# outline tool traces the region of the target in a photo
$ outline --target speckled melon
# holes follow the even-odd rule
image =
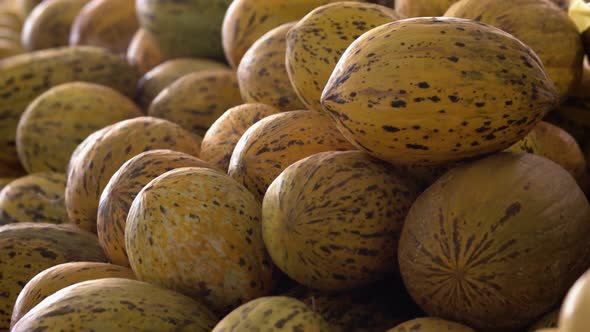
[[[212,123],[229,108],[243,103],[239,90],[235,72],[229,69],[211,69],[188,74],[180,78],[161,91],[152,102],[148,110],[148,115],[169,120],[198,135],[203,136]]]
[[[147,109],[155,97],[164,89],[175,81],[183,76],[191,73],[208,69],[227,69],[226,65],[216,61],[202,58],[179,58],[165,61],[148,72],[142,77],[138,83],[138,87],[136,97],[137,102],[144,108]]]
[[[70,28],[74,20],[82,8],[89,0],[53,0],[51,1],[46,1],[35,8],[25,21],[21,35],[22,44],[25,49],[29,51],[44,49],[61,46],[67,46],[69,43]]]
[[[43,172],[28,175],[15,180],[10,183],[0,191],[0,225],[4,224],[22,222],[27,222],[50,223],[59,224],[68,222],[68,218],[64,200],[66,184],[66,176],[62,173]]]
[[[271,1],[249,0],[234,0],[228,9],[223,22],[222,35],[223,47],[226,59],[232,67],[237,68],[242,57],[256,40],[269,31],[285,23],[299,20],[309,12],[315,8],[331,2],[337,2],[340,0],[300,0],[296,1],[288,0],[275,0]]]
[[[459,0],[395,0],[395,4],[394,7],[398,13],[406,17],[417,17],[438,16],[442,16],[450,6]]]
[[[582,275],[569,290],[560,310],[558,321],[558,332],[570,332],[587,331],[590,327],[590,318],[588,315],[588,308],[590,304],[590,271],[588,271]]]
[[[141,153],[125,162],[111,178],[102,192],[98,206],[97,223],[97,232],[100,244],[109,260],[113,263],[124,266],[130,266],[125,249],[125,240],[124,235],[125,225],[129,209],[133,200],[142,188],[158,176],[173,169],[183,167],[202,167],[213,168],[209,164],[196,157],[180,152],[169,150],[152,150]]]
[[[575,280],[589,265],[589,247],[585,244],[590,236],[590,207],[584,194],[570,174],[554,162],[533,154],[503,152],[479,161],[452,169],[431,186],[416,200],[406,219],[399,244],[398,257],[403,280],[415,301],[430,315],[462,322],[479,330],[507,331],[526,327],[542,314],[553,308]]]
[[[360,151],[318,153],[288,166],[268,187],[263,202],[262,235],[268,251],[275,265],[300,284],[316,289],[332,291],[350,289],[372,283],[397,270],[396,258],[398,241],[406,214],[419,193],[418,186],[402,174],[397,172],[388,164]]]
[[[39,331],[55,331],[66,328],[68,332],[88,330],[116,332],[139,331],[176,331],[209,332],[218,320],[209,310],[206,306],[181,294],[146,283],[134,280],[118,278],[105,278],[86,281],[69,286],[48,297],[27,313],[13,328],[12,332]]]
[[[322,95],[321,104],[332,116],[343,135],[360,148],[381,159],[394,163],[417,164],[439,164],[503,150],[524,137],[534,126],[557,102],[557,93],[538,58],[531,49],[512,36],[496,28],[470,20],[451,18],[413,18],[386,24],[369,31],[352,43],[338,63]]]
[[[152,181],[141,190],[132,203],[126,222],[125,242],[130,264],[138,279],[170,288],[203,301],[217,313],[224,314],[245,302],[258,297],[268,295],[274,287],[272,264],[264,246],[261,233],[261,204],[241,185],[223,173],[205,168],[188,167],[173,170],[163,174]]]
[[[165,58],[149,31],[139,28],[131,40],[127,49],[126,58],[129,63],[136,68],[143,75],[161,63],[165,61]]]
[[[527,332],[534,332],[540,329],[545,328],[553,328],[557,327],[559,314],[559,310],[558,309],[550,312],[543,316],[536,322],[527,329]]]
[[[180,1],[158,0],[136,0],[137,13],[141,26],[153,34],[159,46],[168,58],[189,57],[203,57],[223,59],[223,52],[221,38],[221,28],[225,13],[232,0],[186,0]]]
[[[282,331],[295,331],[332,332],[333,330],[324,319],[311,308],[296,299],[283,296],[273,296],[269,297],[264,297],[253,300],[240,306],[223,318],[215,327],[211,332],[222,332],[231,331],[236,332],[259,331],[277,332]]]
[[[222,170],[227,171],[230,162],[231,156],[238,141],[248,128],[263,118],[280,112],[280,110],[268,105],[257,103],[248,103],[231,108],[221,115],[211,126],[207,131],[203,139],[200,157],[204,160],[216,166]]]
[[[285,62],[286,42],[286,36],[288,31],[294,26],[293,22],[282,25],[269,31],[256,41],[244,55],[237,69],[237,75],[240,91],[244,101],[250,103],[262,103],[270,105],[285,111],[301,109],[306,108],[297,95],[292,86],[288,76]]]
[[[73,82],[56,86],[36,98],[27,108],[21,117],[17,129],[17,149],[22,165],[30,172],[40,172],[45,171],[64,172],[74,149],[90,134],[111,124],[127,119],[141,116],[142,112],[131,100],[113,89],[102,85],[82,82]]]
[[[419,318],[409,321],[403,323],[391,329],[385,332],[456,332],[474,332],[476,331],[467,326],[454,322],[437,318],[429,317],[424,318]]]
[[[135,0],[93,0],[83,7],[72,24],[69,37],[69,45],[91,45],[105,48],[116,54],[125,54],[128,46],[135,33],[139,28],[139,23],[136,15]]]
[[[287,34],[286,66],[289,77],[294,89],[308,109],[322,110],[320,99],[323,90],[338,61],[348,46],[363,33],[383,24],[403,18],[392,9],[380,5],[348,1],[329,4],[316,8],[294,25]]]
[[[252,125],[242,136],[233,151],[228,170],[228,174],[242,184],[261,201],[268,187],[272,182],[283,170],[296,161],[317,153],[327,151],[334,151],[355,150],[354,146],[345,139],[327,115],[316,111],[291,111],[269,116]]]
[[[168,121],[151,117],[138,117],[113,124],[89,136],[73,154],[69,164],[66,192],[66,207],[70,221],[83,229],[96,233],[96,221],[100,195],[113,174],[129,159],[142,152],[159,149],[170,149],[196,156],[198,156],[200,150],[201,138],[190,133],[179,126]]]
[[[499,1],[495,0],[461,0],[452,6],[443,16],[459,17],[478,21],[492,25],[513,35],[531,48],[541,60],[548,75],[553,81],[562,100],[571,92],[582,76],[582,66],[584,54],[583,44],[576,26],[569,18],[567,14],[552,1],[526,0]]]
[[[7,330],[10,324],[13,307],[19,293],[28,281],[41,271],[56,265],[68,262],[79,261],[102,262],[107,261],[99,245],[95,235],[81,230],[71,225],[60,225],[40,223],[17,223],[1,226],[0,227],[0,330]]]
[[[54,266],[43,271],[38,274],[27,283],[19,294],[14,306],[11,321],[11,326],[14,326],[18,320],[34,307],[47,297],[66,287],[83,281],[107,278],[120,278],[135,279],[133,271],[128,268],[106,263],[90,262],[71,262]]]

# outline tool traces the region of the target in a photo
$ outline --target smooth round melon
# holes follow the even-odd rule
[[[432,317],[428,317],[424,318],[419,318],[405,322],[385,332],[405,332],[409,331],[416,332],[476,332],[472,328],[455,322],[450,321]]]
[[[296,299],[283,296],[271,296],[269,297],[262,297],[251,301],[240,306],[223,318],[215,327],[211,332],[240,331],[299,331],[332,332],[331,328],[325,320],[312,309]]]
[[[262,233],[268,251],[275,265],[297,282],[311,288],[329,291],[346,290],[370,284],[386,277],[397,270],[396,258],[399,238],[406,215],[419,193],[418,186],[404,174],[396,172],[393,167],[360,151],[325,152],[312,155],[289,166],[273,181],[266,192],[263,202]]]
[[[543,157],[532,154],[503,152],[475,162],[454,168],[439,179],[416,200],[406,219],[399,244],[398,259],[403,280],[414,300],[430,315],[465,323],[479,330],[511,330],[525,327],[554,307],[581,273],[588,267],[590,248],[585,244],[590,234],[590,205],[573,177],[559,165]]]
[[[67,326],[70,331],[79,331],[90,330],[116,332],[139,331],[176,331],[209,332],[218,320],[205,305],[175,292],[146,283],[134,280],[119,278],[106,278],[86,281],[69,286],[48,297],[24,315],[11,331],[17,332],[46,330],[56,331]]]
[[[491,26],[469,20],[439,17],[406,19],[383,25],[367,32],[350,45],[338,63],[323,92],[321,102],[345,137],[359,148],[381,159],[394,163],[426,165],[441,164],[496,152],[507,148],[525,136],[543,116],[557,104],[557,94],[553,84],[546,74],[539,59],[530,48],[509,34]]]
[[[160,149],[170,149],[196,156],[198,156],[200,150],[201,138],[188,132],[177,125],[168,121],[151,117],[140,117],[132,119],[125,120],[106,127],[91,135],[75,150],[69,163],[66,193],[66,208],[71,222],[83,229],[96,233],[96,221],[100,195],[114,173],[129,159],[142,152]]]
[[[210,69],[191,73],[181,77],[160,92],[152,102],[148,110],[148,115],[171,121],[196,134],[203,136],[212,123],[228,109],[243,103],[239,90],[235,72],[229,69]]]
[[[274,286],[272,264],[264,246],[261,233],[261,204],[241,185],[223,173],[205,168],[187,167],[173,170],[159,176],[143,188],[133,201],[126,221],[125,242],[130,264],[138,279],[169,288],[203,301],[218,314],[225,314],[245,302],[269,294]]]
[[[251,126],[242,136],[234,149],[228,170],[228,174],[242,184],[261,201],[268,187],[281,172],[290,165],[297,161],[314,154],[327,151],[336,151],[355,150],[354,146],[347,141],[338,130],[328,115],[315,111],[291,111],[268,116]]]
[[[244,55],[237,69],[237,75],[240,91],[244,102],[249,103],[262,103],[270,105],[284,111],[306,109],[294,90],[289,78],[286,67],[285,58],[287,44],[286,40],[287,32],[294,26],[294,22],[290,22],[282,25],[269,31],[257,40]]]
[[[207,131],[202,141],[200,157],[204,160],[216,166],[222,170],[227,171],[230,162],[231,156],[239,140],[246,130],[261,119],[271,115],[281,112],[274,107],[259,103],[249,103],[230,108],[215,121]]]
[[[43,172],[32,174],[16,179],[5,186],[0,192],[0,225],[5,224],[23,222],[50,223],[57,224],[69,222],[65,205],[65,199],[66,177],[64,173]]]
[[[225,64],[212,60],[201,58],[178,58],[165,61],[148,72],[142,77],[138,83],[138,87],[136,97],[137,102],[142,108],[147,109],[155,97],[168,86],[181,77],[188,74],[208,69],[225,69],[229,68]]]
[[[124,233],[127,216],[133,200],[143,187],[160,175],[176,168],[185,167],[202,167],[213,168],[209,164],[196,157],[180,152],[169,150],[151,150],[139,154],[124,163],[111,178],[102,192],[98,206],[97,223],[97,233],[100,244],[110,262],[124,266],[130,266],[125,249],[125,242]]]
[[[499,1],[495,0],[461,0],[450,7],[444,15],[450,17],[457,17],[474,20],[494,26],[512,35],[530,47],[540,59],[549,77],[554,82],[561,100],[565,99],[569,93],[571,93],[582,76],[582,70],[584,50],[580,35],[574,23],[563,10],[552,1],[524,0]]]
[[[107,126],[126,119],[142,116],[142,112],[129,98],[110,88],[102,85],[82,82],[73,82],[56,86],[36,98],[28,107],[21,117],[17,129],[16,141],[19,158],[29,173],[46,171],[65,172],[72,153],[79,144],[90,134]]]
[[[127,49],[126,58],[128,63],[137,68],[140,73],[144,74],[154,68],[158,65],[165,61],[165,58],[155,41],[152,35],[147,31],[139,28],[131,40]]]
[[[83,281],[107,278],[119,278],[136,279],[132,270],[128,268],[106,263],[90,262],[71,262],[54,266],[43,271],[38,274],[28,282],[19,294],[14,306],[11,322],[11,327],[29,311],[47,297],[66,287]]]
[[[18,295],[29,280],[39,273],[51,267],[62,263],[79,261],[100,262],[106,262],[105,257],[95,235],[81,230],[71,225],[65,224],[59,225],[43,223],[17,223],[0,226],[0,295],[0,330],[8,330],[10,326],[12,311]]]
[[[289,31],[287,35],[286,66],[289,77],[294,89],[307,108],[322,111],[320,100],[322,92],[328,80],[338,61],[348,46],[362,34],[376,27],[403,18],[391,8],[375,4],[345,1],[333,3],[316,8],[295,24]]]

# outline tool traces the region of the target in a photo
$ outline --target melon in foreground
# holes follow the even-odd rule
[[[590,238],[590,207],[584,194],[570,174],[554,162],[534,154],[510,153],[503,152],[487,158],[452,169],[431,186],[417,199],[406,218],[399,245],[399,265],[404,282],[415,301],[430,315],[462,322],[479,330],[507,330],[523,328],[557,305],[572,284],[588,266],[590,249],[586,244]]]

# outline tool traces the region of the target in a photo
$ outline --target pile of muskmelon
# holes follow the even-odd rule
[[[583,0],[183,0],[0,0],[0,331],[56,331],[335,332],[590,332],[590,97],[590,4]]]

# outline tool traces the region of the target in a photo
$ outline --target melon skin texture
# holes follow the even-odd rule
[[[296,331],[333,332],[333,330],[323,318],[303,303],[296,299],[283,296],[272,296],[259,298],[242,305],[230,313],[219,322],[211,332],[218,332],[233,331],[237,332],[256,331]]]
[[[257,122],[266,117],[280,112],[280,110],[268,105],[257,103],[249,103],[237,106],[229,109],[216,120],[207,131],[202,141],[200,158],[216,166],[222,170],[227,171],[229,166],[231,156],[239,140],[246,130]]]
[[[462,322],[478,330],[511,330],[525,327],[555,306],[580,274],[587,268],[589,261],[589,249],[585,244],[590,236],[590,207],[585,196],[571,175],[556,163],[537,155],[503,152],[481,160],[455,168],[447,173],[424,192],[416,201],[407,216],[401,236],[398,257],[403,280],[415,301],[430,315]]]
[[[448,9],[444,16],[470,19],[491,25],[503,30],[517,38],[530,47],[541,60],[548,75],[554,82],[561,101],[571,93],[582,76],[582,70],[584,51],[582,40],[576,26],[566,13],[552,1],[524,0],[461,0]]]
[[[524,137],[557,102],[557,94],[540,61],[531,49],[512,36],[494,27],[464,19],[448,18],[415,18],[401,20],[383,25],[367,32],[350,45],[338,63],[323,92],[321,100],[324,109],[329,112],[344,136],[359,148],[379,158],[392,163],[429,165],[446,163],[503,150]]]
[[[315,111],[291,111],[269,116],[252,125],[242,136],[238,142],[233,152],[228,170],[229,175],[243,185],[261,201],[268,187],[283,170],[296,161],[320,152],[355,150],[354,146],[347,141],[338,130],[327,114]]]
[[[398,173],[388,164],[359,151],[319,153],[298,161],[285,169],[268,188],[263,201],[262,231],[265,244],[276,266],[297,282],[311,288],[328,291],[346,290],[369,284],[383,278],[396,271],[396,251],[403,222],[413,202],[419,193],[418,186],[402,173]]]
[[[151,150],[139,154],[125,162],[110,179],[102,192],[99,203],[97,218],[97,233],[100,245],[111,262],[123,266],[129,266],[128,258],[125,249],[124,230],[128,212],[133,200],[145,185],[160,175],[175,168],[186,167],[200,167],[213,168],[209,164],[196,157],[180,152],[169,150]]]
[[[209,332],[219,319],[204,305],[181,294],[140,281],[120,278],[104,278],[102,279],[85,281],[67,287],[46,298],[19,320],[11,331],[18,332],[41,330],[45,328],[51,331],[62,330],[69,332],[81,331],[91,329],[98,331],[120,332],[135,331],[176,331]]]
[[[136,68],[143,75],[166,60],[151,34],[147,31],[141,28],[136,32],[131,40],[127,49],[126,56],[127,62]]]
[[[402,15],[410,18],[415,17],[442,16],[452,4],[456,3],[459,0],[395,0],[394,8]]]
[[[133,201],[126,221],[125,242],[130,264],[138,279],[175,290],[202,301],[219,314],[225,314],[241,304],[255,298],[271,294],[274,285],[272,264],[263,243],[260,224],[261,216],[260,203],[241,185],[221,172],[205,168],[185,167],[164,173],[146,185]]]
[[[405,322],[393,328],[386,331],[387,332],[405,332],[409,331],[416,332],[474,332],[476,331],[465,325],[441,319],[432,317],[428,317],[424,318],[419,318]]]
[[[28,282],[20,293],[15,303],[10,326],[14,326],[18,320],[43,300],[58,291],[66,287],[83,281],[107,278],[119,278],[136,279],[132,270],[128,268],[106,263],[92,262],[71,262],[54,266],[41,272]]]
[[[129,159],[142,152],[159,149],[170,149],[196,156],[198,156],[200,150],[201,138],[186,131],[178,125],[168,121],[151,117],[139,117],[122,121],[106,127],[88,136],[76,149],[72,154],[68,169],[68,178],[65,196],[66,200],[66,207],[70,221],[83,229],[96,233],[96,221],[100,195],[114,173]]]
[[[11,182],[0,191],[0,225],[21,222],[52,223],[57,224],[68,223],[68,218],[65,203],[66,176],[62,173],[45,172],[43,173],[36,173],[19,178]]]

